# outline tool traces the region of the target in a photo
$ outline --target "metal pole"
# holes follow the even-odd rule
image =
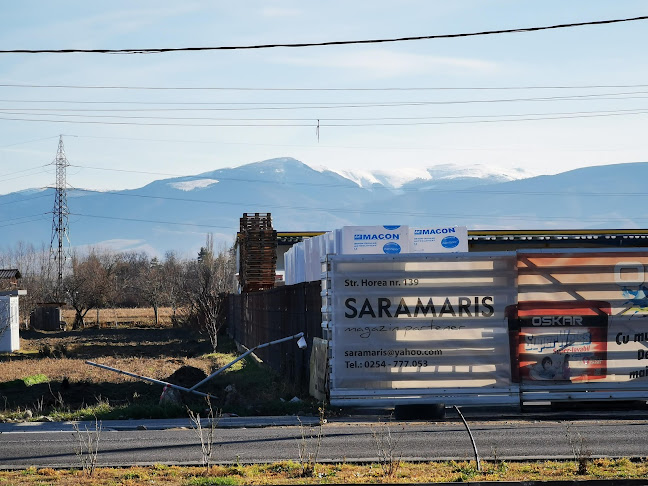
[[[295,339],[299,339],[303,337],[305,333],[301,332],[300,333],[273,341],[259,345],[250,349],[240,356],[226,365],[222,367],[192,387],[188,388],[184,387],[160,380],[135,374],[90,361],[85,361],[86,364],[122,374],[154,383],[174,388],[186,392],[188,392],[207,397],[217,399],[217,397],[202,392],[196,391],[196,389],[220,373],[258,349],[280,343]]]
[[[300,333],[287,337],[266,343],[262,344],[250,349],[240,356],[226,365],[225,365],[195,385],[188,390],[194,392],[194,390],[212,379],[217,375],[245,357],[252,353],[256,350],[261,348],[295,339],[299,339],[304,336],[304,332],[300,332]]]
[[[200,392],[167,382],[148,377],[143,376],[128,372],[104,365],[92,362],[93,361],[85,361],[86,364],[111,371],[126,375],[131,377],[138,378],[143,380],[177,389],[186,392],[190,392],[199,395],[215,399],[218,397]]]
[[[470,429],[464,417],[459,408],[455,404],[454,408],[460,417],[463,422],[468,433],[471,441],[475,457],[478,471],[481,472],[481,465],[478,453],[477,447]]]

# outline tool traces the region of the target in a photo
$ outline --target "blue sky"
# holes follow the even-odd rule
[[[447,163],[518,167],[534,173],[555,173],[590,165],[648,161],[648,138],[645,133],[648,104],[648,20],[628,23],[528,33],[382,44],[243,51],[213,51],[131,55],[117,54],[0,54],[0,193],[52,185],[58,137],[62,133],[69,162],[68,181],[74,187],[101,189],[130,189],[167,176],[192,174],[288,155],[314,166],[356,170],[418,168]],[[541,2],[523,1],[419,0],[342,2],[264,1],[227,2],[109,1],[5,2],[0,20],[1,49],[114,49],[264,44],[400,37],[470,32],[642,16],[648,14],[646,1],[546,0]],[[475,89],[560,86],[564,89]],[[426,88],[419,90],[386,90],[382,88]],[[210,88],[206,89],[135,89],[131,88]],[[35,87],[65,85],[77,88]],[[272,91],[277,88],[310,90]],[[244,91],[221,88],[264,89]],[[320,119],[319,142],[315,130]]]

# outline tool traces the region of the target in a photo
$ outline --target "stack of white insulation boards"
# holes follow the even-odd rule
[[[336,254],[347,255],[375,255],[380,254],[389,255],[409,253],[420,254],[458,252],[468,252],[467,228],[462,226],[436,227],[413,227],[398,225],[391,226],[347,226],[303,241],[294,245],[284,256],[286,285],[320,280],[322,271],[321,264],[326,255]]]

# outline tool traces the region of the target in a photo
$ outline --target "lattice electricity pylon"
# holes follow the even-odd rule
[[[60,297],[60,293],[65,265],[68,257],[70,244],[69,235],[69,212],[67,204],[67,193],[66,170],[69,165],[65,155],[62,134],[59,138],[58,150],[56,157],[53,163],[56,167],[56,176],[55,199],[53,212],[52,233],[50,248],[50,268],[57,271],[56,297]],[[63,246],[65,241],[67,241],[67,247]]]

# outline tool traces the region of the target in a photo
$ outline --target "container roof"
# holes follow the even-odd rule
[[[648,246],[648,229],[559,229],[551,230],[545,229],[543,230],[468,230],[468,239],[472,242],[487,242],[534,241],[559,242],[564,243],[568,241],[576,243],[586,241],[603,243],[607,246]],[[325,231],[297,231],[291,232],[277,231],[278,245],[291,245],[301,241],[306,238],[317,236],[325,233]]]

